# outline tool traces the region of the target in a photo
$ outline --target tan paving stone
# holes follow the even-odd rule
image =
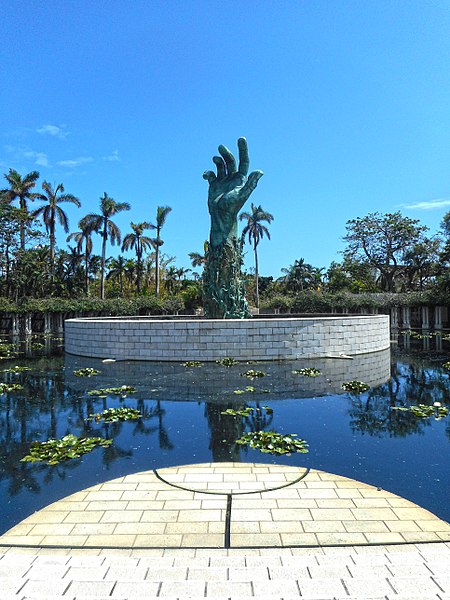
[[[113,510],[106,511],[103,515],[100,522],[105,523],[136,523],[140,521],[143,515],[143,511],[125,510]]]
[[[220,521],[224,518],[221,510],[179,510],[177,522],[193,522],[214,521]]]
[[[165,533],[166,523],[162,522],[129,522],[125,523],[111,524],[114,529],[114,536],[118,534],[120,535],[127,534],[131,534],[135,535],[140,534],[161,534]]]
[[[343,521],[343,525],[348,532],[378,533],[389,532],[388,528],[384,521],[372,521],[354,520],[352,521]]]
[[[65,514],[67,515],[64,520],[64,523],[71,523],[75,524],[80,523],[99,523],[104,514],[104,511],[72,511]]]
[[[72,511],[85,511],[92,512],[90,511],[99,512],[103,512],[111,509],[111,502],[107,501],[92,501],[94,502],[84,503],[86,504],[85,508],[72,508]],[[128,502],[121,500],[114,500],[114,510],[125,510],[127,506]]]
[[[310,511],[314,520],[320,521],[333,520],[331,521],[345,520],[349,521],[354,519],[353,512],[349,509],[328,509],[320,508],[318,509],[310,509]]]
[[[85,500],[89,502],[94,501],[109,501],[120,500],[124,492],[120,491],[95,491],[91,492],[88,492],[85,497]]]
[[[137,536],[128,534],[121,535],[117,534],[111,535],[97,535],[93,534],[88,536],[86,541],[85,546],[99,546],[103,547],[114,546],[130,547],[135,544],[135,540]]]
[[[179,511],[150,510],[142,511],[142,516],[140,520],[142,522],[173,522],[177,521]]]
[[[40,544],[43,546],[63,546],[61,547],[70,546],[70,547],[77,546],[84,546],[87,540],[87,535],[70,535],[70,537],[65,535],[61,536],[57,535],[47,535],[41,540]]]
[[[344,525],[341,521],[336,521],[332,520],[322,521],[305,521],[303,524],[304,531],[308,533],[312,533],[323,532],[328,533],[345,532],[347,531]]]
[[[141,500],[134,501],[129,501],[127,504],[125,509],[119,509],[124,510],[136,511],[163,510],[165,502],[164,501],[148,500],[149,501]]]
[[[388,508],[356,508],[351,511],[353,518],[358,520],[367,521],[371,520],[382,521],[388,520],[393,521],[397,519],[394,509]]]
[[[68,536],[72,531],[75,525],[71,523],[66,524],[62,523],[51,524],[45,523],[47,524],[38,524],[34,525],[30,533],[31,536],[48,535]]]
[[[144,535],[137,535],[133,545],[140,547],[144,546],[145,547],[181,547],[182,535],[180,534],[161,535],[155,534],[146,534]]]
[[[170,534],[204,534],[208,533],[208,527],[209,523],[205,521],[206,522],[196,522],[192,523],[182,522],[172,522],[161,524],[164,525],[163,533]],[[222,532],[224,529],[224,525],[225,524],[221,523]],[[160,525],[159,523],[154,525]]]
[[[218,548],[223,547],[224,538],[223,534],[215,534],[211,533],[205,534],[196,534],[193,533],[189,534],[184,534],[182,538],[182,546],[187,547],[211,547]]]
[[[432,520],[416,520],[415,522],[418,527],[423,531],[431,531],[450,532],[450,524],[442,521],[436,522]]]
[[[313,519],[312,514],[312,509],[293,508],[291,509],[273,509],[270,511],[274,521],[305,521]]]
[[[157,490],[147,491],[149,490],[134,490],[132,491],[125,491],[122,495],[121,500],[128,501],[140,500],[151,501],[156,499]]]
[[[34,513],[22,521],[22,523],[32,524],[43,523],[62,523],[69,513],[65,511],[49,511],[45,509]]]
[[[77,523],[74,527],[70,535],[110,535],[114,532],[115,524],[86,523],[85,523]]]
[[[325,533],[319,532],[316,534],[319,542],[322,545],[344,544],[348,545],[359,544],[365,544],[367,540],[362,533],[339,532],[333,533]]]
[[[260,525],[265,522],[260,523],[259,521],[241,522],[232,521],[230,526],[231,534],[246,534],[261,533],[262,529]],[[271,532],[265,531],[266,534]]]
[[[231,534],[231,546],[278,546],[282,545],[281,539],[280,535],[276,534],[270,534],[257,533],[253,534]]]
[[[405,542],[404,538],[401,533],[393,532],[364,532],[367,539],[369,543],[376,544],[403,543]]]
[[[261,533],[302,533],[305,531],[303,527],[301,522],[297,521],[261,521],[259,524]]]
[[[89,503],[84,501],[68,501],[67,499],[63,499],[44,508],[46,512],[52,511],[61,512],[69,512],[73,510],[76,511],[82,511],[86,509]]]
[[[417,523],[413,521],[401,520],[395,521],[384,521],[389,530],[393,532],[410,532],[421,531],[421,527]],[[425,521],[425,523],[430,523],[430,521]]]

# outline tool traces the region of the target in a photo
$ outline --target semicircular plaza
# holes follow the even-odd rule
[[[395,494],[355,480],[318,470],[259,463],[209,463],[175,467],[132,474],[93,486],[66,497],[31,515],[0,537],[0,546],[7,547],[109,549],[190,548],[259,548],[357,546],[435,542],[450,542],[450,525],[430,512]]]

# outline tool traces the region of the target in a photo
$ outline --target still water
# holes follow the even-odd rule
[[[420,420],[409,413],[391,410],[392,406],[439,402],[450,406],[449,374],[442,366],[449,356],[394,353],[387,351],[349,360],[339,359],[234,365],[228,368],[215,363],[191,368],[178,364],[138,362],[103,363],[99,360],[70,356],[4,360],[0,369],[18,365],[32,367],[31,371],[15,374],[0,373],[0,381],[23,384],[23,390],[0,395],[0,534],[34,511],[67,495],[91,485],[133,472],[175,465],[218,461],[267,462],[311,467],[350,477],[387,489],[427,508],[445,520],[450,521],[450,418]],[[64,436],[69,433],[114,439],[112,446],[56,466],[20,462],[33,441]],[[274,430],[281,433],[295,433],[309,443],[309,453],[276,458],[234,443],[244,432],[259,429]],[[90,414],[118,406],[138,408],[144,416],[137,421],[108,424],[87,420]],[[124,399],[114,396],[99,399],[86,394],[90,390],[122,385],[134,385],[138,391]],[[232,417],[221,414],[226,408],[241,408],[245,406],[273,408],[273,415],[262,410],[247,417]],[[360,395],[345,394],[339,386],[353,378],[370,384],[370,390]],[[73,370],[90,366],[102,371],[99,375],[88,378],[75,377]],[[303,367],[317,367],[322,373],[314,378],[297,375],[292,372]],[[261,370],[266,376],[251,381],[240,374],[250,369]],[[235,394],[251,385],[256,391]]]

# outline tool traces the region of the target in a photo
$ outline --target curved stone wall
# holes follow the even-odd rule
[[[112,317],[70,319],[65,321],[65,348],[68,353],[83,356],[121,360],[185,361],[190,360],[213,361],[221,357],[231,356],[238,360],[290,360],[300,358],[337,357],[342,354],[352,356],[387,349],[390,344],[389,315],[348,316],[280,318],[233,320],[183,319],[170,320],[147,317],[116,318]]]

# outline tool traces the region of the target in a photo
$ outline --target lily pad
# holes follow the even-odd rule
[[[3,393],[21,390],[23,389],[23,386],[19,384],[14,384],[0,383],[0,394],[5,394]]]
[[[60,439],[53,439],[43,442],[36,441],[31,443],[30,453],[20,460],[23,462],[44,462],[50,465],[55,465],[61,462],[76,458],[92,451],[96,446],[107,447],[112,444],[112,440],[107,440],[100,437],[83,437],[79,438],[75,435],[69,434]]]
[[[187,367],[200,367],[204,364],[200,361],[192,360],[191,361],[187,361],[183,363],[182,362],[182,366]]]
[[[309,377],[316,377],[320,375],[321,371],[315,368],[311,367],[312,368],[304,368],[296,370],[293,371],[293,374],[296,374]]]
[[[247,408],[236,410],[230,408],[223,411],[219,414],[225,415],[234,416],[239,416],[246,417],[250,415],[250,414],[254,412],[254,408],[248,407]]]
[[[265,375],[265,373],[261,371],[257,371],[252,369],[240,374],[243,376],[250,378],[250,379],[264,377]]]
[[[112,408],[106,409],[100,413],[92,414],[89,415],[89,418],[97,422],[102,421],[109,423],[121,421],[135,420],[142,417],[142,415],[139,410],[127,407],[121,407],[117,408]]]
[[[136,387],[124,385],[119,387],[103,388],[92,390],[87,393],[91,396],[105,397],[108,395],[118,395],[122,397],[126,397],[130,393],[136,393]]]
[[[390,409],[405,412],[411,412],[415,416],[422,419],[432,417],[442,418],[449,414],[449,409],[443,406],[438,402],[433,406],[422,404],[415,405],[408,407],[393,407]]]
[[[89,377],[97,375],[101,373],[101,371],[95,369],[90,367],[85,367],[87,368],[83,368],[73,371],[74,375],[78,377]]]
[[[239,361],[231,357],[224,357],[224,358],[216,360],[216,363],[226,367],[230,367],[236,364],[238,364]]]
[[[33,370],[29,367],[21,366],[16,366],[14,367],[10,367],[12,368],[2,370],[1,372],[6,373],[10,373],[15,374]]]
[[[363,382],[355,380],[353,380],[346,382],[342,383],[341,388],[346,391],[349,392],[358,394],[366,391],[371,388],[370,387],[369,385]]]
[[[300,439],[296,439],[298,434],[291,434],[285,435],[272,431],[257,431],[245,433],[235,442],[242,445],[247,445],[264,453],[268,453],[276,455],[289,455],[293,453],[306,453],[309,451],[307,441]]]

